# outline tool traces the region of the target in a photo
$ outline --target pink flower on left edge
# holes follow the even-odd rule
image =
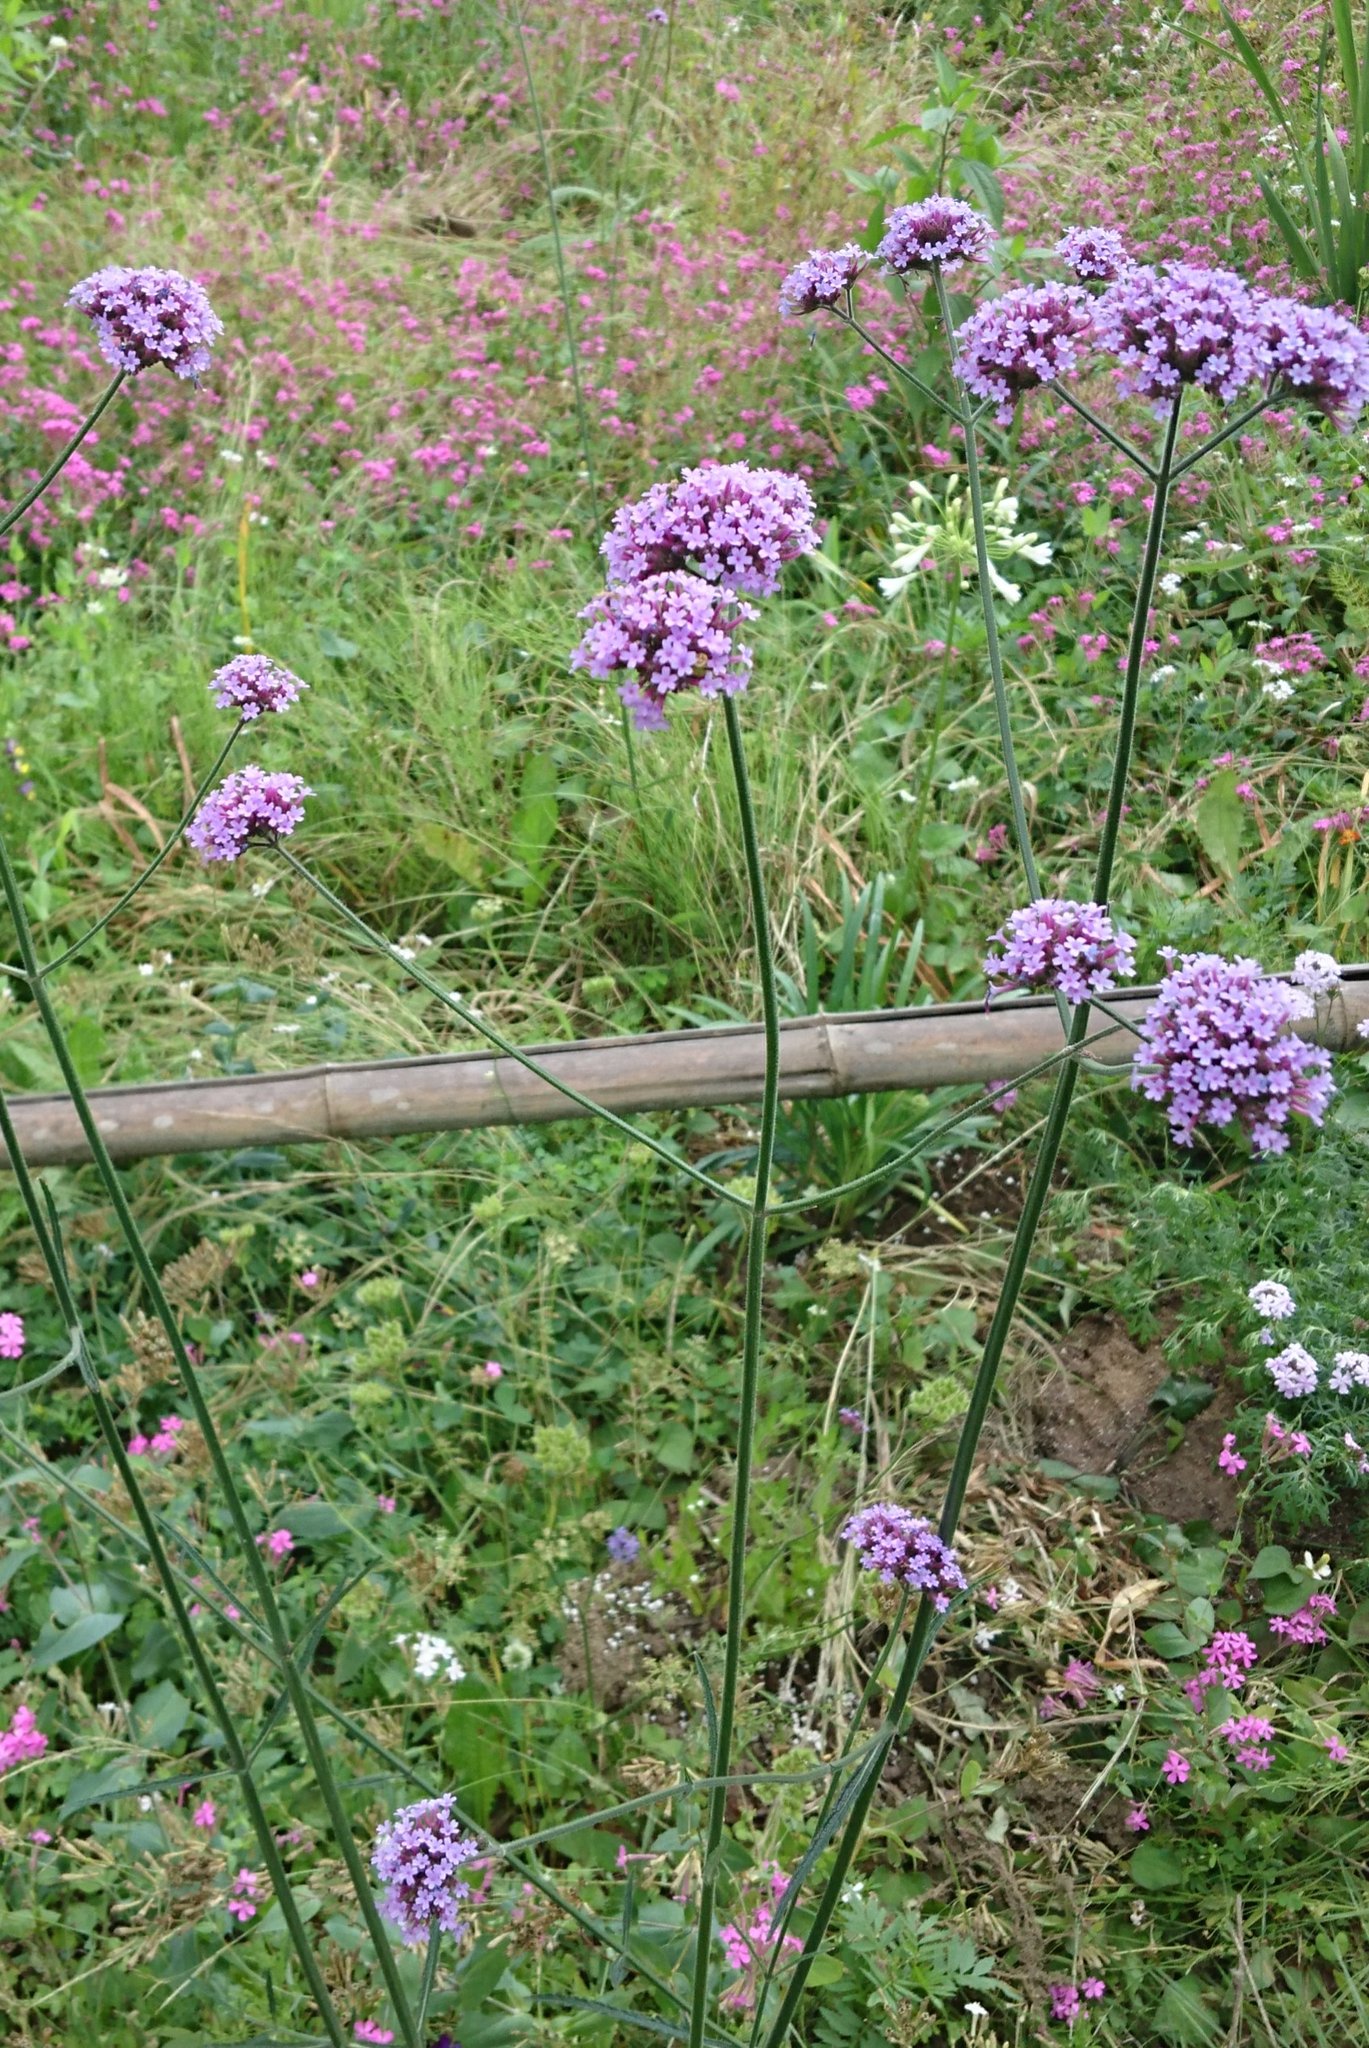
[[[17,1360],[23,1357],[26,1345],[25,1329],[22,1317],[12,1312],[2,1312],[0,1316],[0,1358]]]

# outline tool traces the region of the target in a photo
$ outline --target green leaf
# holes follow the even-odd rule
[[[444,1721],[440,1741],[442,1758],[455,1777],[458,1801],[480,1828],[487,1824],[495,1795],[502,1783],[508,1748],[506,1726],[507,1708],[502,1701],[491,1701],[483,1685],[477,1688],[469,1679],[452,1688],[455,1694]]]
[[[1177,2044],[1177,2048],[1199,2048],[1217,2038],[1218,2026],[1194,1980],[1188,1977],[1171,1979],[1166,1986],[1154,2016],[1154,2038],[1167,2043]]]
[[[346,638],[333,632],[330,628],[321,626],[318,630],[317,637],[320,650],[326,658],[344,662],[355,658],[359,651],[358,645]]]
[[[279,1518],[281,1524],[290,1530],[291,1535],[302,1541],[315,1542],[346,1533],[350,1525],[329,1502],[312,1502],[285,1509]]]
[[[143,1778],[142,1765],[137,1761],[123,1758],[98,1770],[79,1774],[71,1784],[58,1814],[60,1820],[104,1798],[129,1789]]]
[[[484,859],[474,841],[464,834],[433,821],[422,821],[417,826],[415,834],[418,845],[429,857],[454,870],[464,880],[476,887],[484,885],[486,871]]]
[[[1170,1376],[1161,1385],[1152,1397],[1152,1405],[1164,1407],[1180,1422],[1188,1422],[1205,1409],[1214,1397],[1215,1389],[1210,1383],[1200,1379],[1188,1379]]]
[[[1294,1569],[1292,1557],[1284,1546],[1275,1544],[1265,1546],[1259,1551],[1250,1568],[1250,1576],[1258,1580],[1269,1579],[1289,1574]]]
[[[1195,1652],[1195,1645],[1175,1623],[1166,1621],[1160,1621],[1147,1626],[1141,1631],[1147,1644],[1158,1656],[1169,1660],[1191,1657]]]
[[[811,1987],[818,1987],[838,1982],[847,1974],[845,1965],[833,1954],[819,1953],[815,1958],[809,1971],[808,1982]]]
[[[174,1684],[166,1679],[136,1697],[131,1706],[132,1731],[137,1741],[146,1749],[165,1752],[184,1730],[191,1713],[190,1703]]]
[[[1170,1849],[1155,1841],[1142,1841],[1128,1860],[1133,1883],[1146,1890],[1163,1891],[1176,1888],[1184,1882],[1184,1868],[1178,1856]]]
[[[81,1081],[86,1086],[95,1086],[101,1078],[105,1059],[105,1037],[102,1027],[94,1017],[86,1013],[78,1016],[65,1026],[66,1042]]]
[[[1234,874],[1238,865],[1245,824],[1245,806],[1236,792],[1238,772],[1234,769],[1223,769],[1213,776],[1196,809],[1195,826],[1204,851],[1217,869],[1228,878]]]
[[[558,778],[556,763],[549,753],[535,753],[527,760],[522,781],[519,808],[513,819],[510,832],[511,850],[514,861],[527,877],[523,887],[523,899],[526,907],[533,908],[544,893],[548,866],[546,855],[557,828],[559,813],[555,794]]]
[[[681,1423],[674,1423],[663,1430],[656,1443],[655,1454],[658,1461],[670,1471],[685,1473],[692,1469],[694,1457],[694,1437],[688,1427]]]
[[[97,1612],[86,1615],[66,1628],[49,1637],[45,1631],[33,1649],[32,1666],[39,1670],[46,1669],[79,1654],[113,1633],[122,1623],[125,1617],[122,1613]]]

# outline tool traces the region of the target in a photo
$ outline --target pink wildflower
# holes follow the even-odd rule
[[[1144,1804],[1139,1804],[1132,1807],[1126,1817],[1125,1825],[1129,1831],[1136,1833],[1148,1832],[1151,1824]]]
[[[1171,1747],[1161,1767],[1162,1774],[1172,1787],[1185,1783],[1191,1774],[1191,1766],[1187,1758]]]
[[[48,1745],[48,1738],[36,1727],[36,1718],[32,1710],[24,1704],[15,1708],[9,1730],[0,1734],[0,1774],[22,1762],[34,1760],[43,1755]]]
[[[216,1823],[216,1810],[212,1800],[206,1798],[197,1807],[192,1816],[192,1825],[207,1832],[212,1832]]]
[[[1247,1461],[1237,1453],[1235,1448],[1236,1440],[1234,1433],[1227,1433],[1224,1437],[1217,1461],[1218,1468],[1233,1479],[1247,1468]]]
[[[26,1343],[24,1323],[22,1317],[12,1312],[2,1312],[0,1316],[0,1358],[17,1360],[23,1357]]]

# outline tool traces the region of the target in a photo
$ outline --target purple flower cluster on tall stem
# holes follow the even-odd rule
[[[940,194],[896,208],[886,218],[885,231],[875,253],[886,272],[901,276],[930,269],[935,264],[947,269],[969,262],[982,262],[989,255],[995,236],[990,222],[967,203]]]
[[[944,1613],[953,1594],[966,1588],[966,1579],[951,1545],[944,1542],[930,1522],[895,1504],[881,1503],[860,1510],[849,1519],[840,1532],[843,1539],[855,1545],[862,1569],[876,1573],[883,1583],[929,1593],[936,1611]]]
[[[423,1946],[435,1929],[456,1938],[466,1930],[459,1908],[470,1895],[470,1884],[460,1873],[481,1853],[479,1841],[463,1829],[453,1813],[453,1796],[446,1794],[402,1808],[378,1829],[372,1856],[374,1874],[386,1888],[379,1903],[383,1916],[397,1927],[406,1945]]]
[[[205,798],[185,835],[206,863],[237,861],[253,839],[275,843],[291,834],[304,817],[304,798],[313,793],[300,777],[285,771],[266,771],[256,764],[249,764],[227,776],[218,789]]]
[[[999,424],[1008,424],[1021,394],[1074,372],[1092,328],[1092,307],[1086,295],[1076,286],[1049,283],[1013,289],[982,305],[957,331],[957,373],[967,389],[977,396],[997,403]]]
[[[1135,939],[1114,927],[1106,906],[1046,897],[1011,914],[1006,925],[993,936],[983,969],[994,993],[1009,989],[1047,990],[1061,994],[1074,1005],[1114,989],[1118,980],[1134,977]]]
[[[602,681],[618,678],[619,695],[639,730],[661,729],[670,696],[692,689],[707,697],[735,694],[746,687],[752,663],[751,649],[736,638],[737,627],[758,615],[737,593],[773,594],[785,563],[818,546],[812,496],[805,482],[782,472],[733,463],[687,468],[677,480],[655,484],[639,499],[619,508],[602,543],[611,581],[580,614],[588,626],[570,664]]]
[[[68,302],[92,320],[101,352],[112,366],[131,375],[162,364],[183,379],[196,380],[210,368],[210,348],[224,330],[202,286],[173,270],[108,266],[80,281],[71,290]]]
[[[1289,1028],[1299,1014],[1297,994],[1249,959],[1190,953],[1171,966],[1141,1029],[1141,1043],[1131,1085],[1166,1108],[1173,1137],[1182,1145],[1192,1145],[1200,1123],[1222,1128],[1238,1122],[1259,1152],[1283,1152],[1289,1145],[1288,1122],[1296,1113],[1319,1125],[1334,1091],[1327,1051],[1294,1037]]]
[[[780,287],[779,303],[782,313],[798,316],[836,307],[846,298],[869,261],[868,255],[856,243],[848,243],[834,250],[814,250],[788,273]]]
[[[267,712],[284,712],[309,687],[303,680],[270,658],[260,654],[250,653],[236,656],[214,673],[208,685],[215,703],[221,709],[236,709],[244,722],[250,722]]]
[[[1085,225],[1070,228],[1055,245],[1053,252],[1080,281],[1111,282],[1131,266],[1132,260],[1121,236],[1116,231],[1102,226]]]

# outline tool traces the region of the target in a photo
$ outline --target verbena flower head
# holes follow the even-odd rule
[[[618,509],[601,547],[613,583],[628,583],[672,571],[686,571],[708,582],[757,596],[775,593],[783,564],[818,547],[812,494],[803,480],[785,472],[739,462],[687,468],[677,481],[654,484],[641,498]]]
[[[875,253],[886,271],[901,276],[939,264],[948,268],[965,262],[985,260],[995,238],[990,222],[965,202],[942,196],[935,196],[896,208],[887,216],[885,231]]]
[[[1350,431],[1369,398],[1369,336],[1348,316],[1332,308],[1307,305],[1290,299],[1276,298],[1262,301],[1263,336],[1270,369],[1277,382],[1332,419],[1344,431]]]
[[[1279,1394],[1287,1399],[1295,1399],[1315,1391],[1319,1380],[1319,1368],[1315,1359],[1302,1345],[1294,1342],[1266,1362],[1266,1369]]]
[[[1137,265],[1120,275],[1094,305],[1095,337],[1100,347],[1120,358],[1123,390],[1157,402],[1173,398],[1185,384],[1194,384],[1229,403],[1268,373],[1269,360],[1259,300],[1235,273],[1178,263],[1163,271]]]
[[[457,1938],[465,1930],[458,1908],[470,1894],[470,1885],[459,1873],[481,1852],[478,1839],[464,1831],[453,1815],[453,1795],[445,1794],[401,1809],[378,1829],[371,1861],[376,1878],[386,1887],[380,1901],[380,1912],[398,1928],[407,1945],[425,1945],[435,1924],[444,1933]]]
[[[304,681],[270,658],[260,654],[241,654],[229,661],[212,676],[209,687],[218,708],[237,710],[244,721],[252,721],[267,712],[284,712],[309,687]]]
[[[832,250],[814,250],[788,273],[779,290],[779,306],[782,314],[807,315],[821,309],[835,307],[845,299],[869,260],[867,253],[853,242]]]
[[[1079,287],[1049,283],[1040,286],[1015,288],[980,307],[957,332],[958,374],[965,387],[977,397],[997,402],[997,418],[1002,425],[1010,421],[1019,395],[1073,372],[1092,327],[1092,306]]]
[[[1369,1388],[1369,1354],[1354,1350],[1343,1350],[1334,1355],[1328,1384],[1332,1392],[1343,1395],[1360,1388]]]
[[[708,697],[745,690],[752,665],[751,650],[735,638],[738,624],[757,615],[754,608],[696,575],[672,571],[645,576],[641,581],[612,584],[580,614],[590,624],[570,663],[599,680],[617,680],[619,693],[641,730],[661,729],[665,724],[664,708],[673,692],[694,689]]]
[[[274,843],[290,835],[304,816],[304,798],[313,793],[300,777],[284,771],[265,771],[254,763],[227,775],[223,783],[203,801],[185,836],[205,862],[238,860],[254,838]]]
[[[1069,229],[1055,246],[1053,251],[1079,280],[1112,282],[1131,266],[1132,260],[1120,235],[1114,230],[1099,226],[1080,226]]]
[[[1238,1121],[1259,1153],[1287,1150],[1289,1117],[1295,1112],[1320,1125],[1334,1090],[1327,1051],[1300,1041],[1287,1029],[1297,1011],[1296,993],[1264,973],[1254,960],[1190,953],[1169,969],[1143,1024],[1131,1086],[1166,1107],[1172,1134],[1180,1144],[1191,1145],[1199,1123],[1222,1127]]]
[[[1289,1289],[1282,1283],[1269,1280],[1263,1280],[1253,1284],[1248,1291],[1248,1298],[1258,1313],[1269,1321],[1289,1320],[1296,1313],[1296,1303]]]
[[[610,1557],[616,1562],[629,1563],[635,1560],[640,1552],[641,1546],[639,1538],[624,1525],[614,1529],[606,1540],[606,1548]]]
[[[964,1589],[966,1580],[953,1550],[943,1542],[930,1522],[895,1504],[876,1504],[859,1511],[848,1520],[841,1532],[842,1538],[856,1545],[862,1568],[877,1573],[885,1585],[899,1584],[912,1590],[931,1592],[936,1610],[945,1612],[952,1593]]]
[[[209,369],[211,345],[224,331],[201,285],[177,272],[163,269],[110,266],[93,273],[72,288],[67,302],[92,319],[101,352],[112,366],[131,374],[163,364],[183,379],[197,379]]]
[[[1134,976],[1135,940],[1114,929],[1106,906],[1045,897],[1012,913],[1004,927],[994,934],[984,966],[993,994],[1008,989],[1051,990],[1077,1004],[1115,988],[1117,981]]]

